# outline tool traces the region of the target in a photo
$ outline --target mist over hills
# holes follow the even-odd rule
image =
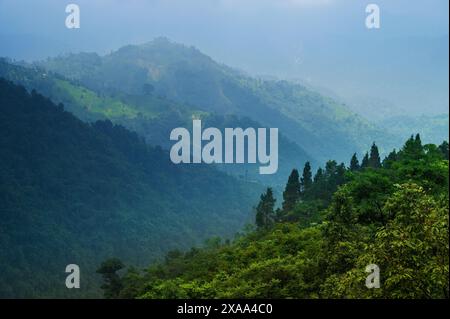
[[[33,64],[21,63],[25,68],[20,71],[4,71],[4,77],[25,85],[28,89],[37,88],[57,103],[62,102],[68,110],[84,120],[110,119],[139,133],[152,145],[170,146],[168,137],[172,128],[180,126],[190,127],[192,116],[202,118],[205,126],[212,122],[219,127],[226,127],[216,119],[234,118],[230,125],[240,127],[250,120],[256,127],[279,127],[281,143],[290,147],[280,147],[282,162],[277,176],[266,177],[258,176],[256,167],[240,166],[232,169],[235,175],[246,176],[268,183],[282,184],[291,167],[309,161],[316,167],[330,158],[348,163],[348,154],[357,153],[361,155],[372,142],[379,140],[387,141],[380,153],[399,147],[404,139],[411,134],[410,130],[420,133],[426,141],[437,143],[448,138],[448,118],[442,114],[438,128],[430,129],[437,122],[429,116],[400,116],[405,112],[395,112],[392,103],[382,97],[365,98],[357,91],[350,102],[329,89],[314,86],[305,81],[288,81],[266,78],[253,78],[244,72],[216,62],[194,47],[176,43],[162,37],[141,45],[128,45],[103,56],[93,53],[67,54],[37,62]]]
[[[130,45],[104,56],[93,53],[85,53],[65,55],[31,64],[0,59],[0,76],[25,87],[29,91],[5,81],[0,81],[2,151],[1,180],[2,246],[15,249],[0,249],[0,261],[14,261],[14,267],[7,267],[2,275],[6,284],[0,291],[0,296],[72,296],[59,284],[64,275],[60,270],[75,259],[88,271],[89,284],[80,296],[99,297],[99,283],[94,274],[100,260],[117,255],[131,264],[142,265],[159,258],[173,248],[185,249],[211,236],[231,236],[246,223],[253,220],[252,208],[263,184],[272,185],[279,194],[288,173],[295,167],[302,167],[307,160],[316,168],[332,157],[348,163],[349,154],[364,152],[373,141],[382,140],[384,149],[397,147],[412,133],[421,133],[425,142],[438,142],[448,136],[448,115],[396,116],[388,113],[369,121],[358,115],[339,96],[303,83],[256,78],[215,61],[195,48],[171,42],[164,37],[142,45]],[[170,163],[167,150],[171,144],[168,137],[172,129],[181,126],[189,129],[193,118],[200,118],[205,126],[224,127],[278,127],[280,131],[280,170],[275,176],[259,177],[253,165],[216,166],[177,166]],[[37,244],[24,240],[25,236],[35,237]]]
[[[22,66],[3,60],[0,64],[0,75],[16,83],[23,85],[30,91],[35,89],[44,94],[56,103],[63,103],[66,109],[81,119],[89,122],[107,119],[124,126],[136,132],[145,139],[151,145],[158,145],[168,150],[173,143],[169,138],[171,130],[176,127],[182,127],[191,128],[193,117],[201,119],[204,127],[212,126],[223,130],[226,127],[262,127],[261,124],[247,117],[240,117],[233,114],[223,115],[202,111],[189,104],[178,103],[148,91],[138,94],[130,94],[118,92],[108,93],[97,92],[87,88],[76,81],[70,80],[60,75],[48,72],[38,67]],[[279,169],[277,173],[272,175],[259,175],[259,164],[231,165],[217,165],[218,168],[235,175],[242,179],[259,181],[265,184],[281,187],[286,176],[295,165],[309,161],[315,165],[319,165],[316,160],[299,146],[280,134],[279,139]]]
[[[115,298],[440,298],[448,298],[448,141],[449,66],[448,1],[376,0],[380,13],[380,29],[367,26],[367,2],[338,0],[191,0],[75,1],[81,14],[81,28],[69,28],[66,2],[51,0],[0,0],[0,298],[87,298],[98,297]],[[171,130],[181,127],[192,130],[193,119],[200,119],[204,128],[279,128],[278,172],[274,175],[259,175],[260,164],[173,164],[169,156]],[[66,265],[75,263],[81,267],[81,289],[66,289]],[[380,289],[366,289],[366,267],[374,262],[381,270]]]
[[[366,105],[361,108],[361,100],[381,98],[388,102],[393,113],[406,109],[413,116],[447,113],[448,99],[448,0],[428,0],[426,6],[404,0],[377,0],[381,9],[382,21],[380,29],[370,30],[365,27],[366,3],[361,1],[257,0],[237,1],[233,0],[149,1],[113,2],[78,0],[83,12],[83,27],[73,32],[64,28],[65,4],[49,0],[30,2],[26,0],[2,0],[0,4],[0,38],[4,44],[0,48],[0,55],[31,61],[57,55],[62,53],[94,51],[102,55],[132,43],[142,43],[163,34],[177,42],[194,45],[217,61],[242,69],[253,75],[267,74],[282,79],[294,79],[299,78],[316,87],[324,87],[334,90],[353,108],[374,113],[378,111],[378,105]]]
[[[150,144],[168,147],[168,135],[171,129],[181,125],[188,126],[192,116],[202,117],[206,123],[217,116],[232,116],[236,118],[234,127],[242,125],[238,121],[248,118],[256,125],[279,128],[282,140],[297,148],[296,157],[283,156],[287,161],[276,178],[280,184],[293,163],[313,162],[314,167],[332,157],[348,163],[348,154],[355,152],[361,154],[373,141],[382,140],[388,141],[382,152],[400,146],[411,128],[410,122],[421,123],[413,130],[422,134],[424,140],[437,143],[449,137],[444,131],[449,124],[444,114],[441,123],[442,129],[427,130],[432,124],[431,118],[424,116],[419,120],[412,115],[407,119],[396,115],[388,101],[378,98],[358,99],[356,93],[354,100],[361,103],[350,104],[331,90],[315,87],[305,82],[291,82],[273,79],[254,78],[241,71],[216,62],[194,47],[175,43],[163,37],[141,45],[129,45],[104,56],[93,53],[68,54],[35,63],[35,67],[46,69],[49,77],[61,77],[58,92],[49,92],[49,97],[54,97],[56,102],[63,102],[69,110],[81,118],[109,118],[134,130],[145,137]],[[65,98],[61,100],[61,91],[67,91]],[[351,109],[355,109],[367,118],[357,115]],[[83,87],[81,91],[73,86]],[[397,120],[399,125],[392,126]],[[40,74],[47,72],[35,71]]]
[[[202,111],[224,115],[231,114],[248,117],[266,126],[279,128],[281,133],[297,144],[318,161],[324,161],[333,155],[340,160],[346,160],[349,153],[362,151],[374,140],[389,136],[386,140],[395,139],[349,110],[343,105],[330,98],[325,97],[301,85],[285,81],[266,81],[253,78],[231,68],[215,62],[210,58],[194,48],[174,43],[165,38],[159,38],[151,42],[139,46],[133,45],[127,46],[105,56],[94,54],[74,54],[46,60],[37,64],[41,67],[79,82],[91,89],[106,94],[143,94],[144,87],[150,86],[156,94],[181,103],[192,105]]]
[[[441,114],[439,115],[424,115],[416,117],[406,115],[392,116],[378,122],[379,126],[394,133],[398,136],[402,136],[406,137],[410,135],[410,132],[416,130],[420,131],[422,137],[425,143],[435,143],[435,141],[440,139],[447,140],[449,132],[449,114]]]

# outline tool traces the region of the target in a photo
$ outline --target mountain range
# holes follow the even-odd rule
[[[130,45],[102,56],[95,53],[81,53],[64,55],[30,63],[0,59],[0,83],[0,191],[0,210],[2,214],[0,225],[0,264],[8,265],[2,270],[0,296],[38,297],[75,296],[62,285],[65,265],[79,262],[86,274],[90,286],[80,294],[86,297],[98,296],[100,289],[95,270],[101,260],[113,256],[121,258],[129,264],[142,265],[162,257],[168,250],[189,248],[212,236],[230,237],[253,219],[252,208],[264,185],[273,186],[276,195],[280,194],[291,171],[309,162],[314,170],[332,158],[348,164],[351,153],[362,155],[375,141],[382,141],[380,155],[386,155],[386,151],[401,146],[405,138],[414,133],[421,133],[424,141],[439,143],[448,138],[448,116],[400,116],[370,120],[356,113],[337,97],[299,82],[257,78],[215,61],[195,48],[172,42],[164,37],[141,45]],[[258,165],[174,165],[169,160],[170,132],[175,127],[191,127],[193,118],[200,118],[205,125],[223,129],[229,127],[275,127],[279,129],[279,171],[273,175],[258,175]]]
[[[106,56],[84,53],[64,56],[37,63],[40,67],[79,82],[88,88],[107,95],[143,95],[149,87],[155,94],[177,102],[193,106],[197,109],[209,113],[225,115],[231,114],[248,117],[267,127],[278,127],[281,133],[301,147],[316,160],[323,161],[334,155],[340,160],[344,160],[348,154],[366,149],[373,140],[388,135],[335,101],[310,90],[303,86],[285,81],[267,81],[253,78],[239,71],[218,63],[194,48],[172,42],[165,38],[158,38],[153,41],[142,45],[134,45],[126,46]]]

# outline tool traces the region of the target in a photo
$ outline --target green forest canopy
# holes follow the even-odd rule
[[[257,184],[240,181],[209,166],[201,165],[186,167],[171,163],[167,152],[158,147],[150,147],[138,135],[108,121],[85,123],[35,91],[29,93],[22,87],[0,79],[0,266],[0,297],[10,298],[55,297],[101,297],[100,281],[94,272],[99,263],[110,256],[118,256],[128,263],[144,265],[162,256],[172,248],[186,249],[217,233],[229,238],[250,219],[251,206],[262,188]],[[64,284],[66,264],[77,263],[83,272],[81,289],[68,290]]]
[[[105,278],[104,290],[106,298],[404,298],[449,298],[449,258],[448,143],[422,145],[419,134],[408,139],[401,150],[392,152],[381,162],[375,143],[361,164],[354,154],[350,168],[331,160],[312,177],[307,163],[301,177],[295,169],[291,175],[283,195],[283,209],[274,209],[275,200],[270,187],[262,196],[256,210],[256,224],[231,242],[216,237],[209,240],[204,248],[196,248],[183,252],[177,250],[168,253],[164,262],[153,264],[143,271],[133,267],[127,268],[117,260],[106,261],[98,271]],[[381,270],[381,288],[367,290],[365,267],[374,262]],[[120,267],[112,268],[105,267],[111,262]]]

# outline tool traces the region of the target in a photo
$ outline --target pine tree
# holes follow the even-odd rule
[[[301,191],[304,192],[308,190],[312,184],[312,174],[311,169],[310,162],[306,162],[303,170],[303,174],[301,179],[300,180],[301,187]]]
[[[416,134],[415,138],[415,142],[416,146],[418,149],[421,148],[422,148],[422,144],[420,136],[420,134]]]
[[[334,160],[330,160],[326,162],[325,171],[325,177],[329,180],[333,179],[335,176],[337,168],[337,162]]]
[[[261,195],[260,200],[256,209],[256,218],[255,222],[258,229],[266,229],[270,227],[273,223],[275,219],[274,207],[276,201],[273,195],[272,188],[267,188],[267,192]]]
[[[350,170],[352,171],[356,171],[360,169],[359,161],[357,157],[357,155],[358,154],[354,153],[351,159],[350,164]]]
[[[369,165],[369,155],[366,151],[365,157],[364,155],[361,165],[362,170],[363,169],[368,167]]]
[[[439,149],[442,153],[444,157],[444,159],[449,160],[449,143],[446,141],[444,141],[440,146],[439,144]]]
[[[318,168],[314,176],[310,191],[309,190],[306,194],[302,194],[305,199],[318,198],[323,191],[323,189],[326,184],[326,179],[324,174],[324,170],[322,168]]]
[[[394,149],[393,151],[388,154],[389,155],[385,157],[382,163],[382,166],[385,168],[390,168],[393,162],[397,161],[397,157],[398,158],[396,150]]]
[[[300,198],[300,189],[299,174],[297,170],[298,169],[293,169],[288,179],[288,181],[286,185],[285,190],[283,193],[283,200],[282,207],[284,212],[286,212],[292,210],[297,202]]]
[[[378,148],[374,142],[371,147],[369,161],[369,166],[373,168],[380,168],[381,166],[381,161]]]
[[[319,167],[314,177],[314,183],[316,183],[320,182],[323,178],[323,169]]]
[[[336,185],[338,186],[342,185],[345,181],[345,176],[346,168],[344,163],[342,163],[338,165],[336,171]]]
[[[413,135],[407,140],[400,153],[400,155],[402,159],[413,160],[419,160],[424,154],[424,150],[421,141],[420,135],[418,134],[414,137]]]

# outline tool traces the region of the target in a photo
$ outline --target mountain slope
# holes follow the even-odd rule
[[[166,149],[170,148],[173,143],[169,138],[171,130],[176,127],[192,127],[192,117],[201,118],[204,127],[214,126],[223,129],[227,127],[264,127],[259,123],[246,117],[241,117],[234,115],[223,115],[199,110],[196,106],[175,102],[156,94],[149,89],[142,93],[131,94],[119,92],[99,92],[95,91],[55,73],[47,72],[38,67],[22,66],[0,59],[0,75],[15,83],[23,85],[29,90],[35,89],[44,94],[56,103],[63,103],[66,109],[81,119],[87,121],[92,121],[100,119],[108,119],[136,132],[145,138],[150,145],[159,145]],[[286,176],[290,173],[291,168],[309,161],[314,165],[318,162],[299,146],[280,134],[279,139],[279,171],[273,175],[259,175],[259,164],[225,166],[227,165],[217,165],[219,169],[225,170],[229,173],[249,179],[256,180],[266,184],[282,185]]]
[[[100,260],[113,256],[142,264],[159,257],[170,249],[187,247],[213,235],[231,236],[249,220],[252,205],[260,188],[257,184],[245,184],[208,166],[201,165],[181,166],[172,164],[166,151],[148,146],[134,133],[106,121],[89,124],[82,122],[46,98],[34,92],[28,94],[24,88],[0,79],[0,213],[0,262],[2,266],[0,292],[0,297],[89,297],[98,296],[99,285],[95,270]],[[81,289],[75,291],[64,288],[65,266],[71,263],[79,264],[82,274]]]
[[[130,94],[142,94],[146,87],[152,87],[156,94],[165,96],[173,100],[194,105],[201,110],[221,114],[232,114],[249,117],[265,126],[278,127],[281,133],[304,149],[316,159],[323,161],[333,156],[339,160],[347,160],[348,154],[365,149],[372,141],[377,139],[392,140],[391,136],[347,110],[345,106],[310,90],[303,86],[285,81],[265,81],[253,78],[214,61],[194,48],[173,43],[164,38],[159,38],[151,42],[138,46],[126,46],[106,56],[85,53],[68,55],[40,62],[40,66],[79,81],[95,91],[107,93],[124,92]]]

